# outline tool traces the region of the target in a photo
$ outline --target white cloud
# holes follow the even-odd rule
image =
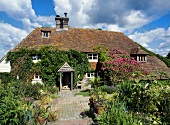
[[[0,43],[2,47],[2,49],[0,51],[0,58],[2,58],[4,54],[8,52],[8,51],[16,46],[22,39],[28,35],[28,32],[24,30],[22,30],[18,28],[16,28],[9,24],[5,23],[0,23]]]
[[[138,32],[133,33],[135,34],[129,35],[129,39],[130,38],[137,42],[145,47],[148,47],[148,44],[155,41],[159,40],[163,40],[164,39],[165,29],[163,28],[158,28],[156,29],[142,33]]]
[[[0,11],[2,11],[6,12],[9,16],[14,18],[17,19],[30,18],[34,18],[36,17],[35,12],[32,8],[31,0],[23,0],[25,1],[21,0],[0,0]]]
[[[122,18],[124,19],[126,23],[126,27],[128,30],[129,32],[131,30],[132,31],[136,28],[138,28],[144,25],[149,22],[149,19],[144,16],[146,15],[144,15],[139,11],[131,11],[130,14]]]
[[[54,0],[55,8],[54,7],[55,12],[59,15],[64,13],[65,12],[71,13],[70,12],[72,8],[71,4],[70,4],[69,0]]]
[[[94,0],[81,0],[77,1],[69,0],[53,0],[55,5],[55,11],[58,15],[63,16],[64,14],[62,13],[67,12],[70,19],[69,24],[71,24],[71,26],[76,27],[83,27],[87,25],[91,25],[86,23],[89,21],[89,17],[87,13],[89,11],[90,11]]]
[[[159,48],[165,48],[170,47],[170,39],[167,39],[165,42],[161,43],[160,42]]]
[[[169,51],[170,49],[170,28],[167,30],[166,30],[163,28],[158,28],[156,29],[142,33],[138,32],[133,33],[135,34],[129,35],[129,39],[130,38],[137,42],[143,46],[156,53],[158,53],[165,56]],[[152,45],[156,43],[154,42],[159,42],[160,40],[160,44],[156,47],[152,47],[154,48],[149,47],[149,43],[151,45],[152,43]],[[163,41],[165,42],[162,42]]]
[[[55,15],[53,16],[38,16],[38,17],[34,19],[34,21],[39,23],[43,26],[49,26],[54,27],[55,25]]]
[[[170,49],[163,49],[153,48],[149,48],[147,49],[155,53],[163,56],[166,57],[168,53],[170,50]]]
[[[41,27],[41,25],[37,23],[33,23],[29,20],[31,19],[25,18],[23,19],[22,20],[24,28],[25,29],[29,32],[30,32],[36,27]]]

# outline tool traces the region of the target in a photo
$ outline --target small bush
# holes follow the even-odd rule
[[[100,115],[96,118],[99,123],[99,124],[104,125],[139,125],[141,123],[142,125],[142,123],[137,116],[132,114],[132,113],[127,111],[125,105],[121,102],[120,102],[117,100],[113,102],[108,105],[106,110]]]
[[[106,93],[111,94],[116,91],[116,87],[114,86],[101,86],[100,88],[102,92],[108,92]]]
[[[59,89],[55,86],[50,87],[52,86],[48,86],[46,87],[48,92],[52,94],[58,93]]]

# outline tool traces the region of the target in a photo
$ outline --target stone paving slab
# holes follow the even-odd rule
[[[61,120],[60,120],[56,122],[52,123],[48,123],[48,125],[94,125],[93,121],[91,121],[93,120],[89,118],[87,119],[82,119],[68,120],[63,120],[65,121]]]
[[[55,110],[57,113],[57,117],[58,121],[52,122],[47,124],[50,125],[92,125],[93,123],[92,119],[90,118],[84,118],[85,113],[84,112],[85,110],[89,110],[88,101],[89,101],[89,97],[77,96],[76,97],[73,91],[62,91],[58,93],[59,97],[53,103],[52,110]]]

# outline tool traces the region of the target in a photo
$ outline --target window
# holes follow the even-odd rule
[[[37,84],[35,83],[43,84],[42,80],[39,74],[40,73],[36,73],[35,72],[34,77],[32,80],[32,84]]]
[[[41,79],[40,75],[37,73],[35,74],[34,75],[34,79]]]
[[[32,60],[38,60],[38,56],[37,55],[33,55],[35,56],[32,56]]]
[[[146,56],[144,55],[139,55],[141,56],[137,56],[137,61],[142,62],[146,62],[147,60]]]
[[[37,55],[33,55],[32,58],[33,62],[36,63],[41,60],[39,58]]]
[[[97,73],[93,72],[89,73],[86,73],[86,79],[90,79],[94,77],[97,77],[99,75]]]
[[[90,53],[89,52],[88,57],[89,62],[98,62],[98,54],[94,54]]]
[[[42,31],[42,38],[49,38],[50,36],[50,31]]]

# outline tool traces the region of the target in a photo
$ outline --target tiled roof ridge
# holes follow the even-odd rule
[[[69,27],[70,30],[73,30],[71,29],[76,30],[90,30],[94,31],[107,32],[111,32],[123,34],[125,33],[117,31],[105,30],[100,30],[92,28],[85,28],[73,27]],[[47,29],[48,28],[49,29],[53,29],[54,31],[55,27],[38,27],[34,30],[38,29],[43,30],[43,29]],[[61,31],[56,31],[59,32]]]

